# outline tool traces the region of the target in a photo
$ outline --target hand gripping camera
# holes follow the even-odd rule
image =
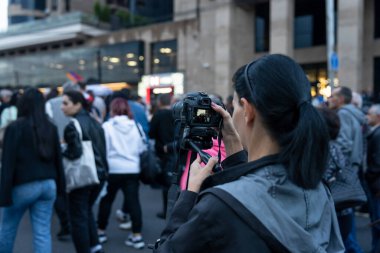
[[[185,150],[194,150],[199,154],[203,162],[207,163],[211,156],[202,150],[210,149],[213,145],[212,139],[218,137],[217,129],[221,130],[222,118],[218,113],[213,110],[211,106],[212,100],[206,93],[202,92],[188,93],[184,100],[177,102],[173,107],[173,115],[177,123],[180,123],[180,133],[176,141],[176,142],[180,149]],[[219,164],[214,167],[214,172],[220,171],[221,169]],[[213,101],[222,106],[218,101]]]
[[[181,149],[192,149],[192,147],[188,141],[192,141],[197,146],[201,149],[208,149],[212,147],[212,138],[217,138],[217,132],[214,128],[219,128],[222,121],[221,116],[211,108],[211,99],[205,92],[196,92],[190,93],[183,100],[176,103],[173,107],[173,115],[176,121],[181,122],[181,129],[183,130],[183,134],[179,142]]]

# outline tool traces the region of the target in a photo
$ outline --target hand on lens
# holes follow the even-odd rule
[[[191,164],[189,178],[188,190],[194,192],[198,193],[203,182],[207,177],[211,175],[212,171],[212,169],[214,166],[218,161],[219,160],[215,157],[210,158],[207,164],[203,167],[201,165],[201,160],[199,156],[198,156],[196,160]]]

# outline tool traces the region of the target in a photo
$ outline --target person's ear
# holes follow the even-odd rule
[[[254,120],[256,115],[256,111],[253,105],[251,103],[250,104],[246,98],[241,98],[241,103],[243,108],[244,114],[244,119],[247,125],[248,124],[252,124],[252,123]]]

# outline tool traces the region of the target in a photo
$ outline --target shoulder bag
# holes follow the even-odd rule
[[[146,150],[141,153],[140,156],[140,179],[142,183],[147,184],[155,184],[157,183],[157,179],[161,172],[160,162],[149,142],[145,137],[142,132],[137,123],[136,121],[135,123],[144,144],[146,145]]]
[[[349,164],[350,163],[345,163],[345,167],[341,168],[336,160],[337,158],[332,155],[330,150],[330,158],[336,167],[335,171],[332,174],[327,182],[327,186],[328,186],[331,192],[334,202],[336,210],[340,211],[341,210],[358,206],[365,204],[367,200],[366,195],[359,179],[358,174]]]
[[[82,146],[82,155],[78,159],[72,160],[63,157],[63,163],[66,181],[66,191],[69,192],[75,189],[91,185],[99,184],[99,179],[97,173],[93,148],[91,140],[84,141],[81,127],[77,119],[73,118],[71,120],[74,124],[77,131],[78,131]]]

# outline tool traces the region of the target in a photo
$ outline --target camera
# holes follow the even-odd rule
[[[192,127],[218,127],[222,119],[220,115],[211,108],[212,99],[205,93],[203,92],[188,93],[184,100],[176,103],[173,107],[173,115],[176,120],[181,120],[181,122],[185,122],[187,126]]]
[[[189,142],[191,142],[201,149],[208,149],[212,147],[212,138],[217,138],[217,131],[214,129],[220,127],[223,118],[211,108],[212,99],[205,93],[201,92],[188,93],[183,100],[176,103],[173,107],[173,115],[175,120],[181,124],[181,132],[183,133],[181,139],[177,141],[182,149],[193,149]],[[220,102],[214,101],[222,106],[223,106]]]

